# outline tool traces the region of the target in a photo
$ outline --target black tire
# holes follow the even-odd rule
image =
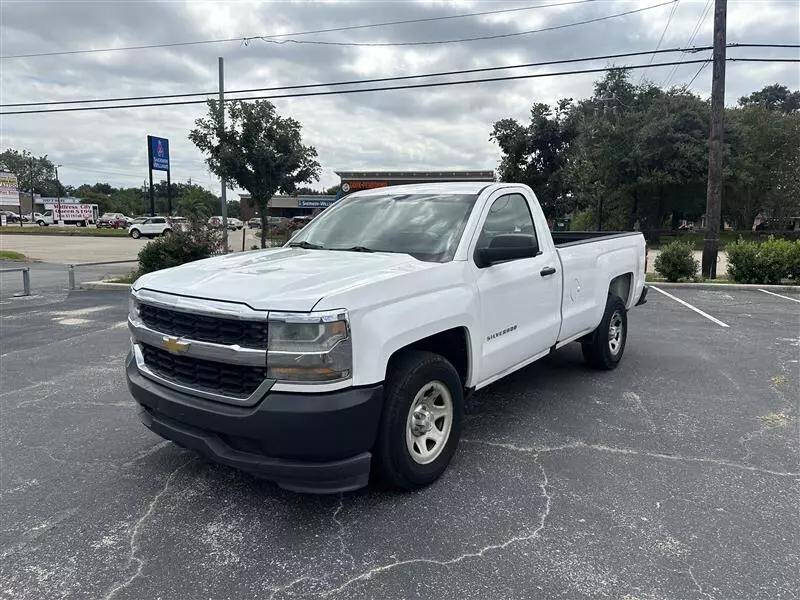
[[[161,235],[163,236],[167,236],[171,234],[172,233],[172,229],[165,229],[162,233]]]
[[[133,239],[139,239],[141,236],[141,232],[137,229],[132,229],[129,234]]]
[[[384,391],[384,409],[382,413],[378,439],[375,449],[375,465],[382,479],[392,486],[406,490],[411,490],[428,485],[433,482],[444,472],[456,450],[461,432],[463,412],[463,385],[457,372],[450,362],[438,354],[422,351],[408,351],[395,358],[390,365]],[[448,390],[452,404],[452,416],[449,434],[435,459],[422,465],[411,456],[406,439],[409,415],[413,402],[418,393],[431,383],[442,383]]]
[[[41,227],[45,226],[46,224],[43,220],[39,220],[38,222],[37,220],[37,225]]]
[[[605,311],[601,322],[594,332],[582,341],[582,350],[585,361],[594,368],[604,370],[611,370],[617,367],[623,355],[626,343],[627,331],[627,312],[624,302],[616,295],[608,294]],[[619,333],[616,343],[616,350],[612,350],[612,344],[609,336],[612,325],[612,319]],[[618,328],[621,322],[621,330]]]

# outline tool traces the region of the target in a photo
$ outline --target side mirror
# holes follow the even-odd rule
[[[539,248],[534,236],[525,234],[504,234],[494,237],[491,241],[489,247],[476,250],[475,257],[476,265],[480,268],[485,268],[498,263],[524,258],[534,257],[539,254]]]

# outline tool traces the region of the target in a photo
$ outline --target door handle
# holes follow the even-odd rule
[[[540,271],[540,275],[543,277],[551,275],[556,273],[556,269],[553,267],[545,267]]]

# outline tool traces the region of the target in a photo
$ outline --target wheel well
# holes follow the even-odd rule
[[[609,286],[609,293],[619,296],[627,306],[631,289],[632,273],[625,273],[627,274],[620,275],[612,279]]]
[[[450,362],[459,374],[462,384],[466,385],[469,374],[469,339],[467,330],[463,327],[452,328],[419,340],[395,351],[389,359],[389,364],[402,352],[409,350],[422,350],[431,352],[441,355]]]

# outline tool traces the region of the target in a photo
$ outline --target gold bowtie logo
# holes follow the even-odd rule
[[[163,348],[173,354],[180,354],[186,352],[190,346],[190,343],[182,341],[175,337],[166,336],[162,338],[162,344]]]

